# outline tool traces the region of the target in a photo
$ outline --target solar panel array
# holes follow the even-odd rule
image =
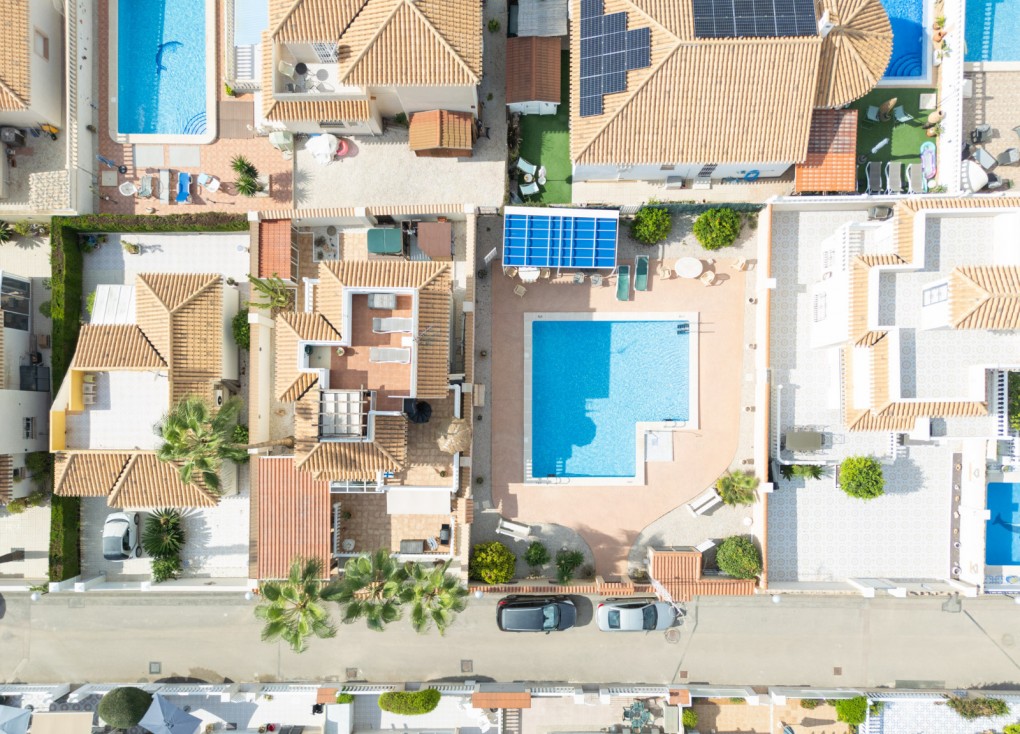
[[[817,24],[813,0],[692,0],[695,36],[701,38],[770,37],[812,36],[817,34]]]
[[[612,269],[616,264],[618,219],[614,218],[561,215],[539,215],[516,213],[506,213],[504,220],[504,241],[503,262],[505,266],[528,267]]]
[[[648,27],[633,29],[627,29],[627,15],[624,11],[604,16],[603,0],[581,0],[580,111],[581,117],[597,115],[603,113],[603,95],[627,91],[627,71],[650,66],[650,31]]]

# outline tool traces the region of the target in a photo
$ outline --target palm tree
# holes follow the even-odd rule
[[[728,472],[717,480],[716,487],[723,502],[728,505],[752,505],[756,499],[756,489],[759,483],[758,479],[754,474],[747,472]]]
[[[447,572],[451,562],[448,560],[445,564],[430,568],[418,563],[408,564],[408,582],[412,593],[411,604],[411,624],[418,633],[426,633],[434,623],[441,635],[445,634],[446,628],[453,622],[455,614],[463,611],[466,606],[467,589],[456,576]]]
[[[300,653],[308,648],[307,638],[313,635],[319,638],[333,638],[337,631],[328,613],[320,603],[326,590],[321,579],[323,567],[320,561],[312,559],[298,559],[293,560],[287,580],[280,582],[264,582],[260,589],[264,602],[255,608],[255,616],[266,622],[261,635],[263,642],[281,639],[289,644],[293,652]]]
[[[205,486],[212,491],[217,492],[220,486],[218,472],[223,460],[227,459],[242,463],[248,458],[246,447],[232,443],[232,432],[242,408],[242,401],[236,397],[231,397],[214,413],[204,401],[196,397],[187,397],[173,407],[155,431],[164,441],[157,452],[158,459],[178,464],[180,478],[184,484],[193,484],[200,477]]]
[[[351,559],[345,565],[342,579],[323,592],[323,598],[336,602],[345,607],[343,623],[351,623],[360,618],[364,618],[370,630],[383,631],[386,625],[400,618],[402,605],[412,600],[412,593],[405,583],[408,577],[407,570],[393,558],[387,549],[382,549]]]

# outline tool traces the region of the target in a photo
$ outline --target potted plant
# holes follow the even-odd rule
[[[936,124],[926,130],[926,136],[935,138],[945,130],[941,124]]]

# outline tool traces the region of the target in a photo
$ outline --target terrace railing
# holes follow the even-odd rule
[[[943,131],[939,138],[938,183],[946,187],[947,193],[955,195],[964,191],[962,162],[960,154],[964,141],[963,105],[963,83],[965,35],[965,0],[944,0],[943,11],[946,18],[946,27],[949,31],[946,40],[951,50],[948,55],[943,55],[941,60],[938,101],[944,115],[942,125]]]

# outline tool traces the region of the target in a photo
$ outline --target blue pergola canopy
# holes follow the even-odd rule
[[[583,269],[612,269],[616,267],[616,257],[619,213],[614,210],[561,209],[521,207],[506,207],[504,211],[504,238],[503,267],[525,267]]]

